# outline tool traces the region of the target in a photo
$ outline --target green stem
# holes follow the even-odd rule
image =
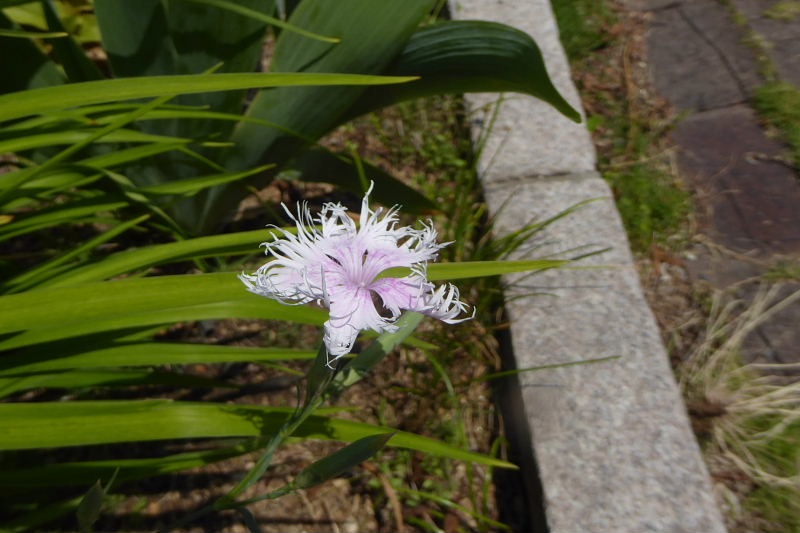
[[[314,389],[309,389],[306,395],[305,400],[283,424],[277,433],[268,438],[263,436],[261,440],[266,443],[264,452],[255,467],[227,494],[217,500],[212,504],[204,507],[164,529],[159,533],[166,533],[191,522],[214,511],[239,508],[256,501],[276,498],[295,490],[291,484],[266,495],[236,502],[236,498],[260,479],[269,467],[276,451],[319,406],[324,402],[326,390],[335,377],[339,370],[339,366],[327,367],[327,351],[324,344],[320,347],[316,360],[306,376],[307,386]],[[326,371],[321,379],[314,378],[320,375],[323,366]]]

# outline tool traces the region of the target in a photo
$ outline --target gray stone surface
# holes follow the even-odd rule
[[[516,94],[507,94],[492,128],[492,134],[487,138],[479,168],[485,179],[490,180],[541,173],[551,174],[594,169],[596,162],[594,147],[585,125],[573,123],[546,103]],[[574,107],[580,108],[580,99],[572,82],[568,63],[561,45],[549,2],[545,0],[453,0],[450,5],[453,18],[490,20],[509,24],[533,36],[542,51],[550,75],[555,85]],[[468,102],[473,120],[475,137],[481,135],[482,126],[490,124],[493,104],[500,98],[497,94],[469,94]]]
[[[780,77],[784,80],[800,86],[800,17],[785,20],[772,18],[765,15],[766,11],[777,3],[773,0],[734,0],[734,4],[747,18],[750,26],[770,44],[768,53],[775,63]]]
[[[761,257],[775,253],[800,253],[800,182],[792,168],[780,160],[785,150],[781,143],[766,136],[760,127],[755,113],[748,106],[739,105],[692,115],[680,122],[673,133],[673,138],[681,148],[678,160],[682,171],[697,192],[695,201],[698,211],[699,229],[720,244],[740,252],[755,252]]]
[[[520,384],[519,409],[511,418],[522,421],[521,435],[530,435],[550,532],[642,532],[647,531],[716,532],[725,530],[711,491],[710,481],[662,345],[656,323],[642,293],[623,228],[607,185],[596,173],[594,148],[585,126],[574,125],[547,106],[531,98],[517,97],[500,110],[497,125],[490,133],[480,164],[487,201],[501,235],[519,229],[533,218],[544,219],[587,199],[603,198],[558,221],[528,247],[539,257],[585,245],[612,249],[583,263],[606,268],[587,270],[554,270],[533,277],[509,276],[508,310],[511,318],[511,343],[517,368],[578,361],[605,356],[621,356],[613,361],[520,374],[514,383]],[[538,41],[556,85],[573,104],[578,101],[548,1],[542,0],[450,0],[453,18],[494,20],[522,28]],[[474,112],[497,97],[492,95],[468,95],[468,104]],[[529,293],[549,293],[531,298]]]
[[[690,0],[624,0],[623,2],[626,7],[633,10],[650,11],[670,8],[688,1]]]
[[[523,374],[519,377],[544,494],[550,531],[559,532],[725,531],[711,491],[710,482],[665,353],[654,319],[642,293],[625,235],[608,186],[595,172],[576,175],[508,181],[485,187],[490,210],[496,211],[505,204],[496,221],[500,234],[511,232],[533,216],[544,219],[586,199],[601,198],[549,227],[535,256],[562,252],[576,246],[613,247],[610,251],[582,262],[602,269],[552,271],[518,282],[520,276],[507,276],[512,344],[517,364],[520,368],[620,355],[618,360]]]
[[[661,67],[653,71],[654,84],[660,93],[680,109],[701,111],[723,107],[745,101],[760,82],[755,53],[741,42],[741,36],[731,29],[730,17],[725,7],[717,0],[693,0],[654,13],[651,29],[648,36],[648,47],[650,60]]]

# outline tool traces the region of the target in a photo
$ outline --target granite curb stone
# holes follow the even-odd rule
[[[512,323],[511,340],[516,366],[520,368],[615,356],[619,359],[587,365],[546,370],[518,377],[544,494],[548,525],[553,532],[725,531],[711,491],[709,478],[671,371],[656,324],[642,292],[621,222],[606,182],[594,172],[554,177],[536,176],[510,184],[487,185],[485,191],[490,210],[496,213],[496,229],[501,235],[519,228],[520,222],[530,218],[545,219],[587,199],[598,199],[558,222],[536,244],[536,255],[557,254],[575,246],[588,245],[596,249],[611,247],[609,251],[581,262],[602,269],[549,271],[521,281],[522,275],[507,276],[507,310]]]
[[[494,121],[491,135],[486,139],[478,169],[483,178],[490,181],[494,178],[504,179],[541,173],[554,174],[595,169],[596,163],[595,149],[585,124],[577,124],[567,119],[551,106],[541,101],[515,94],[509,94],[504,97],[503,110]],[[487,20],[509,24],[533,36],[547,61],[550,76],[563,95],[576,109],[580,109],[580,98],[570,78],[571,74],[556,26],[541,23],[542,13],[547,12],[552,19],[548,0],[457,0],[450,3],[453,18]],[[496,94],[474,94],[469,96],[476,140],[482,126],[490,124],[494,105],[501,97]]]
[[[488,204],[499,234],[515,231],[533,219],[543,220],[585,200],[598,199],[547,228],[531,245],[537,257],[586,245],[612,249],[583,262],[604,269],[552,270],[529,278],[519,275],[506,276],[513,354],[517,368],[576,361],[606,356],[620,356],[612,361],[518,375],[523,416],[526,420],[543,494],[545,518],[551,532],[726,531],[712,492],[709,477],[668,362],[655,320],[644,298],[624,230],[607,184],[595,171],[595,151],[585,125],[574,125],[541,102],[515,95],[500,108],[496,127],[490,134],[479,166]],[[509,24],[532,34],[541,48],[555,84],[573,105],[579,103],[549,3],[545,0],[451,0],[451,14],[457,19],[487,19]],[[497,95],[467,95],[467,106],[474,113]],[[531,293],[548,293],[534,297],[525,297]]]

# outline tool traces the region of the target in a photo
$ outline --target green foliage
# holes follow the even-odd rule
[[[766,121],[779,131],[780,135],[790,148],[795,168],[800,168],[800,89],[791,84],[783,82],[773,82],[758,88],[755,93],[753,101],[755,108]]]
[[[800,17],[800,2],[793,0],[782,0],[771,6],[763,12],[763,15],[773,19],[790,21]]]
[[[7,248],[0,262],[0,394],[11,400],[0,403],[2,466],[2,510],[14,516],[8,530],[33,529],[68,512],[77,512],[81,529],[89,530],[100,511],[112,473],[119,484],[204,465],[257,451],[263,456],[237,487],[210,510],[244,505],[235,498],[264,474],[277,447],[290,437],[332,439],[356,443],[313,465],[296,483],[306,487],[334,476],[376,452],[393,433],[388,445],[496,467],[514,468],[505,461],[428,437],[335,416],[340,410],[320,407],[360,380],[402,342],[430,347],[411,336],[423,317],[411,313],[400,319],[398,332],[383,334],[334,372],[320,366],[317,352],[305,402],[297,408],[236,406],[222,402],[104,399],[103,391],[134,390],[141,394],[153,387],[233,388],[232,382],[184,373],[181,364],[251,362],[273,365],[315,357],[309,350],[223,346],[164,341],[163,337],[175,323],[238,318],[321,325],[327,315],[318,308],[282,305],[244,292],[229,260],[254,255],[258,242],[273,238],[265,231],[194,237],[217,229],[243,197],[275,176],[331,183],[360,192],[365,174],[376,182],[375,200],[390,204],[401,201],[410,213],[434,212],[438,202],[359,158],[357,151],[339,155],[316,145],[322,135],[362,113],[399,101],[437,93],[496,90],[521,92],[547,101],[573,120],[577,115],[551,85],[535,41],[507,26],[480,22],[448,22],[426,25],[433,2],[424,0],[402,3],[300,1],[287,20],[273,17],[273,0],[94,1],[94,14],[88,2],[0,2],[16,9],[0,13],[0,48],[5,74],[0,81],[0,152],[8,152],[0,179],[0,239]],[[15,457],[39,458],[42,449],[166,440],[206,439],[213,447],[202,451],[131,459],[15,465]],[[560,267],[561,260],[505,262],[477,255],[474,262],[431,265],[430,279],[454,279]],[[109,59],[102,69],[83,52],[94,34]],[[31,393],[70,390],[60,401],[22,402]],[[266,39],[275,38],[269,73],[257,73]],[[204,273],[147,277],[156,268],[185,272],[191,263]],[[405,91],[366,91],[366,84],[409,84]],[[451,153],[435,164],[450,165],[459,159]]]
[[[800,263],[796,262],[781,260],[769,268],[762,276],[766,281],[774,282],[789,281],[800,281]]]
[[[432,0],[394,5],[355,0],[335,4],[314,0],[299,2],[286,23],[270,15],[275,7],[273,0],[250,0],[238,3],[216,0],[118,2],[111,0],[97,0],[94,7],[111,69],[116,76],[137,77],[136,84],[121,78],[83,87],[80,83],[101,77],[71,38],[61,38],[57,58],[68,79],[58,77],[59,69],[31,43],[22,41],[18,56],[30,55],[25,64],[42,63],[35,73],[14,67],[5,92],[57,84],[48,92],[27,92],[5,96],[15,104],[4,108],[0,95],[0,121],[49,110],[104,101],[99,93],[105,89],[118,100],[167,94],[182,106],[209,106],[212,111],[191,121],[162,115],[160,120],[136,123],[144,132],[183,140],[216,138],[222,147],[229,139],[234,146],[219,154],[223,167],[233,173],[271,164],[290,170],[300,164],[300,179],[325,180],[325,172],[304,164],[304,151],[325,133],[357,115],[399,101],[437,93],[498,90],[524,92],[549,102],[575,120],[578,116],[551,85],[537,46],[527,35],[504,25],[480,22],[444,22],[418,29],[432,8]],[[263,185],[276,174],[277,170],[235,179],[233,184],[219,183],[195,196],[163,206],[183,233],[209,232],[218,228],[248,191],[240,185],[245,178],[250,185]],[[196,171],[189,164],[193,156],[177,149],[126,171],[126,177],[138,186],[150,186],[171,180],[196,178]],[[352,87],[297,89],[302,79],[319,81],[318,86],[336,82],[330,71],[372,74],[405,72],[423,78],[401,91],[366,91],[355,86],[371,78],[351,75]],[[261,58],[262,44],[270,27],[277,35],[271,59],[272,80],[284,79],[293,88],[260,91],[252,101],[241,89],[266,86],[263,75],[251,74]],[[65,29],[51,3],[45,3],[47,28]],[[338,183],[355,183],[355,167],[340,167]],[[405,195],[407,209],[430,209],[423,198]],[[213,69],[219,73],[204,79],[190,77]],[[49,126],[72,129],[69,123],[55,122]],[[242,81],[237,87],[226,82],[232,76]],[[211,153],[207,144],[199,153],[206,159]],[[14,22],[6,21],[7,31],[18,31]],[[220,118],[237,116],[239,124]],[[299,78],[293,73],[304,73],[313,77]],[[159,76],[154,86],[148,77]],[[216,85],[227,92],[213,92]]]
[[[789,533],[800,529],[800,486],[796,481],[800,475],[800,422],[790,423],[776,434],[773,428],[782,426],[785,422],[775,417],[765,416],[758,419],[752,420],[748,432],[757,436],[750,448],[754,458],[765,472],[789,480],[783,483],[757,483],[757,487],[744,500],[745,506],[766,522],[770,531]]]
[[[635,251],[646,252],[652,244],[669,245],[683,232],[690,209],[690,197],[670,171],[669,165],[660,154],[667,127],[658,111],[650,111],[648,102],[640,101],[640,91],[632,91],[631,68],[620,64],[619,56],[628,54],[630,46],[623,42],[624,24],[612,3],[606,0],[555,0],[553,4],[559,25],[562,41],[574,66],[573,71],[600,79],[601,83],[590,83],[584,88],[578,79],[578,83],[591,114],[586,121],[597,142],[599,170],[611,186],[632,246]]]
[[[553,0],[552,6],[560,30],[562,43],[569,57],[574,60],[582,59],[598,49],[608,45],[613,38],[609,31],[618,20],[606,0]]]
[[[629,166],[623,170],[607,170],[602,174],[614,190],[619,210],[633,248],[642,251],[647,250],[653,242],[658,242],[675,233],[676,229],[680,227],[690,210],[690,202],[686,192],[673,186],[673,177],[653,165],[642,164]]]

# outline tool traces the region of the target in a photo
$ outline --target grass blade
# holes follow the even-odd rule
[[[150,246],[140,249],[127,250],[110,256],[97,263],[76,269],[52,281],[48,286],[57,287],[104,280],[117,275],[165,263],[205,257],[237,255],[260,252],[257,243],[271,240],[270,233],[265,229],[195,238],[176,242]],[[284,231],[295,232],[297,228],[280,228]]]
[[[74,258],[78,257],[83,254],[112,239],[118,235],[140,224],[149,218],[151,215],[144,215],[130,221],[119,224],[113,228],[73,249],[40,266],[27,270],[22,274],[10,280],[6,283],[0,284],[1,288],[10,290],[12,292],[18,292],[26,289],[34,285],[44,277],[51,275],[54,268],[68,262]]]
[[[0,358],[0,376],[7,376],[41,372],[51,372],[59,370],[113,367],[130,367],[156,365],[173,365],[248,362],[271,362],[314,359],[316,351],[273,348],[251,348],[187,343],[141,342],[137,343],[115,344],[107,347],[88,349],[84,346],[80,346],[77,353],[71,353],[67,350],[54,351],[52,346],[6,355]]]
[[[27,39],[46,38],[61,38],[70,36],[67,32],[58,31],[54,32],[29,31],[10,29],[4,29],[0,28],[0,37],[23,38]]]
[[[120,386],[167,386],[191,388],[235,388],[235,386],[221,381],[191,375],[168,372],[158,372],[149,370],[113,369],[104,369],[100,370],[75,370],[22,376],[0,377],[0,398],[19,391],[36,388],[73,389],[78,388]]]
[[[0,404],[0,419],[4,420],[4,432],[0,433],[0,449],[6,450],[155,440],[181,438],[262,436],[277,431],[293,410],[288,408],[147,400],[143,401],[102,401],[22,403]],[[373,435],[383,435],[394,432],[391,428],[311,414],[293,435],[297,437],[338,440],[350,442]],[[396,431],[390,445],[461,460],[508,468],[517,468],[510,463],[491,457],[457,448],[440,441],[402,431]]]

